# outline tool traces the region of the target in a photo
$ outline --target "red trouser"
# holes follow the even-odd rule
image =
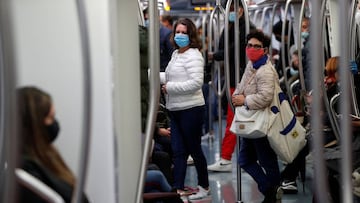
[[[230,131],[230,129],[234,115],[234,114],[229,103],[232,100],[228,101],[227,117],[224,139],[223,137],[222,143],[221,156],[222,158],[227,160],[231,160],[232,154],[234,151],[237,139],[236,135]],[[235,90],[235,88],[230,88],[231,96]]]

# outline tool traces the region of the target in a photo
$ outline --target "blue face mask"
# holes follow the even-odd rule
[[[188,46],[190,43],[189,36],[187,34],[183,34],[180,33],[176,34],[175,35],[174,40],[175,42],[180,48]]]
[[[144,23],[145,28],[146,27],[149,27],[149,19],[146,19]]]
[[[305,39],[309,36],[309,32],[301,32],[301,36],[304,40]]]
[[[229,22],[235,22],[236,17],[236,13],[233,11],[229,13]]]
[[[294,69],[292,66],[290,69],[290,72],[291,76],[297,75],[299,71]]]

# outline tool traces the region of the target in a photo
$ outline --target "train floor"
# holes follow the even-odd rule
[[[191,202],[196,203],[233,203],[237,202],[250,203],[261,203],[264,197],[258,190],[256,182],[245,171],[241,170],[241,181],[237,181],[237,171],[236,152],[234,152],[232,160],[233,165],[232,172],[209,172],[209,176],[211,195],[204,199],[198,200],[192,200]],[[284,194],[281,201],[283,203],[308,203],[312,202],[312,179],[313,169],[310,155],[308,158],[306,170],[306,178],[304,186],[300,180],[300,179],[297,180],[298,192],[297,194]],[[214,123],[214,140],[202,140],[202,147],[207,160],[208,165],[209,165],[220,159],[220,151],[218,123]],[[196,179],[197,175],[194,165],[188,165],[185,185],[191,187],[196,187],[197,181]],[[238,182],[240,182],[241,188],[241,198],[238,198]],[[226,120],[223,120],[222,124],[222,132],[224,132]],[[279,163],[280,169],[284,168],[284,164],[280,160]],[[187,199],[183,202],[191,203]]]

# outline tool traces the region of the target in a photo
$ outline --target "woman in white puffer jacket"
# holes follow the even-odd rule
[[[169,111],[171,122],[171,144],[173,152],[174,162],[174,187],[180,195],[185,195],[184,186],[187,164],[187,159],[190,154],[194,161],[198,176],[198,193],[189,196],[189,199],[200,199],[205,197],[210,194],[207,166],[207,162],[201,147],[201,143],[202,129],[205,106],[204,98],[202,93],[204,61],[199,49],[200,43],[194,23],[190,20],[185,18],[177,21],[174,27],[172,39],[176,48],[168,65],[164,73],[160,73],[160,77],[162,85],[162,91],[164,92],[166,100],[166,106]]]

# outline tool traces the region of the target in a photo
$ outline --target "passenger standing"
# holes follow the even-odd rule
[[[173,29],[173,20],[172,16],[168,15],[169,14],[165,14],[161,16],[161,22],[163,26],[171,30]]]
[[[20,131],[21,135],[22,146],[21,155],[21,168],[38,179],[59,194],[63,199],[67,203],[71,202],[73,192],[76,180],[73,174],[62,158],[60,154],[53,144],[53,142],[57,137],[60,129],[59,124],[55,117],[55,109],[54,104],[49,94],[35,87],[24,87],[17,90],[17,95],[19,111],[21,122],[21,127]],[[30,190],[23,186],[20,186],[20,202],[46,202],[45,200]],[[88,202],[87,198],[83,195],[82,202]]]
[[[171,141],[174,159],[174,187],[180,194],[184,194],[184,184],[187,166],[187,159],[190,154],[193,158],[198,177],[198,187],[199,191],[195,194],[189,196],[190,199],[200,199],[206,197],[210,192],[206,160],[201,145],[202,128],[205,104],[201,88],[203,83],[203,73],[204,61],[200,51],[200,41],[198,37],[195,25],[190,19],[184,18],[177,21],[174,27],[172,40],[173,40],[176,48],[168,65],[165,72],[160,73],[160,77],[162,85],[162,90],[165,94],[166,100],[166,106],[169,111],[171,121]]]
[[[225,134],[222,142],[221,155],[221,159],[213,164],[208,166],[208,170],[213,171],[228,172],[232,172],[232,164],[231,160],[236,144],[236,135],[230,131],[231,124],[234,116],[230,104],[227,104],[227,112]],[[235,48],[234,23],[236,16],[233,3],[230,8],[229,21],[229,56],[230,78],[230,89],[231,95],[234,91],[236,86],[235,77]],[[238,12],[239,18],[239,31],[240,53],[239,57],[240,59],[240,74],[240,79],[244,71],[246,65],[245,58],[245,23],[244,10],[243,6],[241,2],[239,2],[239,8]],[[219,45],[219,51],[213,54],[209,54],[209,60],[213,59],[217,61],[224,61],[224,34],[225,30],[223,30],[220,38]],[[255,29],[255,27],[251,25],[251,29]]]
[[[270,42],[270,38],[260,31],[253,31],[247,37],[246,54],[249,60],[243,76],[232,97],[232,103],[236,106],[245,106],[250,109],[254,110],[259,109],[263,109],[267,107],[271,104],[273,98],[275,82],[279,78],[274,73],[271,61],[269,60],[268,53]],[[260,191],[265,197],[263,203],[275,203],[277,199],[281,199],[280,176],[277,156],[271,147],[266,136],[265,137],[253,139],[245,138],[241,138],[239,157],[239,166],[252,176],[257,183]]]
[[[170,35],[171,37],[172,30],[160,23],[159,35],[160,37],[160,71],[164,71],[167,65],[171,58],[172,53],[174,50],[174,48],[170,40]],[[148,12],[148,8],[147,8],[143,10],[144,20],[145,18],[145,26],[148,27],[149,25],[149,19]]]

